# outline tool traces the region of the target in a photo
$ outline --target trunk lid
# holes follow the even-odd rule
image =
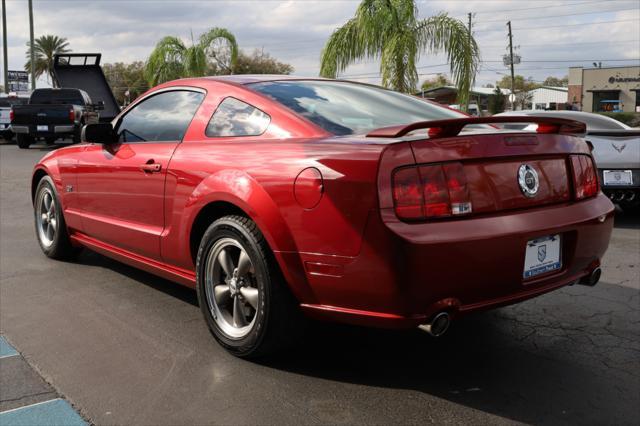
[[[591,155],[588,146],[584,140],[568,133],[580,133],[580,123],[573,124],[564,122],[547,122],[542,125],[543,133],[508,131],[492,128],[461,132],[465,124],[478,124],[484,122],[497,122],[497,118],[488,118],[455,120],[455,127],[442,125],[435,131],[429,131],[430,138],[404,136],[404,130],[376,130],[372,136],[380,137],[387,132],[388,137],[402,137],[403,143],[385,153],[381,165],[379,181],[381,208],[392,208],[394,204],[391,186],[384,181],[390,181],[397,168],[408,165],[406,154],[401,162],[400,147],[409,148],[412,163],[420,167],[440,164],[444,167],[449,164],[461,165],[466,179],[472,214],[492,213],[517,209],[527,209],[553,204],[569,202],[574,199],[571,154]],[[533,169],[537,183],[537,189],[534,194],[527,193],[520,178],[529,169]],[[425,128],[431,129],[431,124],[425,122]],[[416,123],[409,125],[415,131]],[[526,121],[530,118],[519,118]]]
[[[568,158],[569,153],[574,151],[573,146],[576,138],[562,135],[492,134],[464,134],[451,139],[419,140],[410,141],[410,145],[417,164],[443,163],[456,161],[462,163],[469,188],[474,213],[483,213],[522,208],[527,208],[568,201],[571,197],[569,182],[571,174]],[[534,197],[524,196],[519,180],[519,170],[522,165],[528,165],[536,171],[538,178],[538,190]]]

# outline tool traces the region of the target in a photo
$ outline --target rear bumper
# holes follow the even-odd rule
[[[12,125],[12,131],[17,134],[30,134],[35,137],[43,137],[55,134],[73,133],[75,126],[73,125],[49,125],[47,131],[37,131],[35,126],[21,125]]]
[[[447,310],[454,316],[522,301],[575,282],[597,267],[608,246],[613,223],[613,205],[603,193],[590,200],[498,215],[428,223],[412,224],[399,222],[392,211],[371,212],[366,228],[361,253],[356,258],[339,258],[312,254],[302,255],[307,271],[307,276],[317,300],[315,304],[303,304],[303,308],[310,316],[364,325],[395,328],[413,327],[425,322],[439,311]],[[523,279],[524,256],[527,240],[558,233],[562,236],[562,268],[549,274],[529,279]],[[317,264],[334,266],[317,268]]]
[[[600,181],[602,185],[602,192],[614,202],[624,205],[635,205],[640,204],[640,169],[637,168],[605,167],[598,170]],[[632,174],[632,185],[604,185],[603,174],[603,170],[631,170]]]

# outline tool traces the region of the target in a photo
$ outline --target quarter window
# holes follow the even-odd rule
[[[183,90],[177,90],[156,94],[142,101],[133,107],[120,121],[117,132],[121,142],[166,141],[181,141],[195,113],[204,97],[203,93]]]
[[[206,131],[206,135],[210,137],[221,137],[254,136],[260,135],[265,132],[270,122],[270,116],[258,109],[246,103],[234,98],[228,97],[223,100],[217,108],[208,124]]]

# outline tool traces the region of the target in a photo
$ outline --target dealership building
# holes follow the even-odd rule
[[[626,66],[624,67],[594,68],[573,67],[569,68],[568,97],[568,103],[577,106],[579,110],[590,112],[606,112],[611,111],[640,112],[640,66]]]

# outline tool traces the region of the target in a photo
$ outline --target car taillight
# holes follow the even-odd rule
[[[421,185],[417,167],[411,167],[398,170],[394,175],[393,180],[393,195],[396,214],[399,218],[412,219],[422,218],[424,216],[423,209],[423,198]]]
[[[575,198],[578,200],[594,196],[599,192],[599,185],[595,166],[591,158],[586,155],[571,155],[571,162],[575,192]]]
[[[70,111],[69,109],[69,117],[70,121],[75,121],[75,112],[72,108]]]
[[[14,118],[14,113],[13,109],[10,109],[9,114],[9,118],[10,122],[12,122]]]
[[[472,207],[469,191],[462,163],[447,163],[440,165],[407,167],[397,170],[393,176],[393,195],[396,215],[401,219],[411,220],[455,216],[471,213]]]

